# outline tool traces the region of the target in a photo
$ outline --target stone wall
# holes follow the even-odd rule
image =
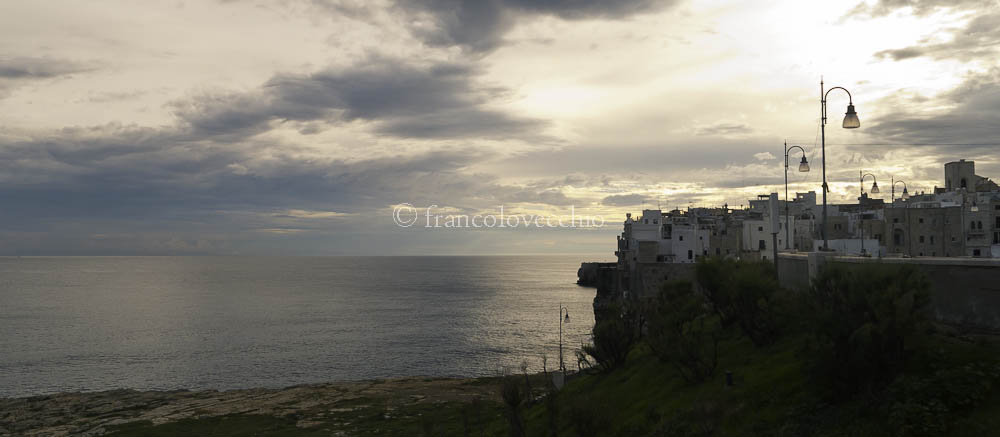
[[[1000,332],[1000,259],[923,257],[915,258],[877,258],[823,255],[816,252],[807,254],[797,254],[785,253],[779,254],[778,270],[781,283],[785,288],[804,289],[826,263],[834,262],[848,264],[874,263],[915,265],[927,274],[931,284],[931,311],[934,318],[943,323],[990,332]]]

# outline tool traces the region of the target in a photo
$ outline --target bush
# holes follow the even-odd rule
[[[757,346],[771,344],[777,339],[780,331],[779,326],[780,301],[776,297],[780,288],[777,281],[773,264],[769,262],[757,261],[738,261],[720,258],[712,258],[699,262],[696,268],[697,281],[711,308],[719,317],[723,327],[735,326]]]
[[[615,311],[619,315],[606,317],[602,320],[596,323],[592,331],[593,335],[592,343],[582,347],[582,352],[593,359],[599,371],[607,373],[624,365],[629,353],[636,342],[637,338],[636,314],[631,309]]]
[[[695,292],[691,283],[687,281],[676,281],[664,284],[655,302],[649,305],[646,316],[648,329],[646,342],[654,353],[661,361],[671,364],[678,372],[682,378],[689,382],[701,382],[713,375],[717,365],[717,355],[720,332],[717,321],[707,309],[704,297]]]
[[[865,390],[875,389],[892,381],[903,369],[907,359],[923,341],[930,327],[924,311],[929,301],[929,285],[925,276],[911,266],[879,265],[853,266],[832,265],[827,267],[814,282],[808,304],[812,338],[808,351],[809,367],[824,388],[831,390],[834,395],[849,395]]]
[[[521,405],[526,398],[521,389],[519,378],[515,375],[503,375],[500,380],[500,392],[501,398],[505,407],[505,416],[508,420],[510,435],[513,437],[525,436],[524,421],[521,414]]]
[[[1000,365],[995,364],[971,363],[952,368],[939,370],[928,376],[900,378],[889,387],[889,392],[894,402],[890,405],[889,420],[899,436],[920,436],[945,435],[949,432],[956,415],[972,410],[985,401],[1000,379]]]

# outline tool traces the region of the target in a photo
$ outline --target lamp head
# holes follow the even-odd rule
[[[904,199],[910,198],[906,187],[904,185],[904,187],[901,198]]]
[[[878,187],[877,182],[874,182],[872,186],[871,193],[874,194],[878,194],[880,191]]]
[[[970,207],[970,212],[978,212],[979,210],[978,206],[977,206],[976,202],[973,202],[971,208]]]
[[[807,159],[805,155],[803,155],[799,167],[799,171],[802,172],[808,172],[810,169]]]
[[[567,311],[564,318],[564,323],[570,323],[570,318],[568,312],[569,311]]]
[[[853,104],[849,104],[843,122],[842,127],[846,129],[852,129],[860,127],[860,122],[858,116],[856,112]]]

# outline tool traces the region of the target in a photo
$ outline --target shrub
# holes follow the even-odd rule
[[[510,433],[511,437],[519,437],[525,435],[524,422],[521,413],[521,404],[525,401],[525,396],[521,389],[520,384],[516,375],[504,375],[500,380],[500,390],[501,398],[505,407],[505,416],[508,421]]]
[[[931,375],[920,377],[905,376],[900,378],[889,387],[889,393],[894,401],[889,408],[889,421],[899,436],[917,436],[946,435],[950,430],[953,421],[957,414],[972,410],[985,401],[1000,379],[1000,365],[994,364],[970,363],[952,368],[937,370]]]
[[[922,342],[930,327],[925,315],[925,309],[929,301],[928,293],[929,285],[925,276],[911,266],[879,265],[851,266],[833,265],[827,267],[814,282],[809,303],[809,318],[813,337],[808,349],[809,367],[825,389],[830,389],[836,395],[849,395],[867,389],[874,389],[891,381],[903,370],[906,360]]]
[[[735,326],[757,346],[771,344],[778,338],[779,326],[780,301],[776,298],[780,289],[772,263],[760,261],[738,261],[720,258],[712,258],[699,262],[696,268],[697,281],[712,310],[719,316],[722,326],[727,327]]]
[[[593,359],[599,371],[607,373],[624,365],[628,355],[637,340],[636,314],[631,309],[617,310],[617,315],[607,317],[596,323],[592,331],[593,335],[592,343],[582,346],[582,352]]]
[[[675,368],[682,378],[689,382],[701,382],[713,375],[717,365],[717,354],[720,330],[717,321],[707,310],[705,299],[694,291],[692,284],[687,281],[676,281],[664,284],[655,302],[649,305],[646,316],[648,329],[646,342],[657,357],[662,361],[670,364]]]

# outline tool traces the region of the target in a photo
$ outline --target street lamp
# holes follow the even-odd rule
[[[570,323],[570,319],[568,309],[561,304],[560,305],[559,339],[559,354],[560,368],[565,377],[565,370],[563,358],[562,335],[563,328],[563,324],[567,324]],[[563,315],[565,309],[565,317]]]
[[[799,172],[809,172],[809,166],[804,149],[800,146],[794,145],[789,147],[785,141],[784,146],[785,149],[784,154],[784,159],[785,196],[786,221],[785,225],[786,231],[786,249],[789,249],[789,243],[790,235],[789,226],[790,222],[788,190],[788,179],[789,157],[789,153],[793,148],[797,148],[802,151],[802,157],[799,166]]]
[[[871,191],[874,195],[880,193],[880,191],[877,185],[877,180],[875,176],[871,173],[863,173],[863,171],[859,171],[860,177],[861,186],[860,187],[862,196],[864,194],[864,190],[863,186],[864,182],[864,178],[867,176],[871,176],[873,179],[873,183]]]
[[[860,188],[861,196],[859,196],[859,213],[858,222],[861,229],[861,254],[865,255],[864,240],[864,220],[863,216],[864,206],[862,200],[864,193],[864,180],[866,176],[871,176],[873,179],[873,183],[871,191],[874,194],[878,194],[880,191],[877,185],[877,178],[871,173],[864,173],[863,171],[859,171],[860,177]]]
[[[827,226],[828,222],[827,215],[827,193],[829,189],[826,178],[825,169],[825,125],[827,122],[827,97],[830,91],[836,89],[840,89],[846,92],[849,97],[849,104],[842,125],[844,129],[852,129],[860,127],[860,122],[854,107],[850,92],[844,88],[840,87],[834,87],[824,92],[824,84],[821,77],[821,138],[823,193],[823,218],[822,222],[823,248],[824,252],[828,250]]]
[[[897,181],[891,178],[892,189],[891,190],[891,204],[894,208],[894,192],[896,184],[902,183],[904,188],[903,189],[901,197],[902,200],[905,200],[909,198],[909,193],[908,195],[907,187],[905,182],[901,180]]]

